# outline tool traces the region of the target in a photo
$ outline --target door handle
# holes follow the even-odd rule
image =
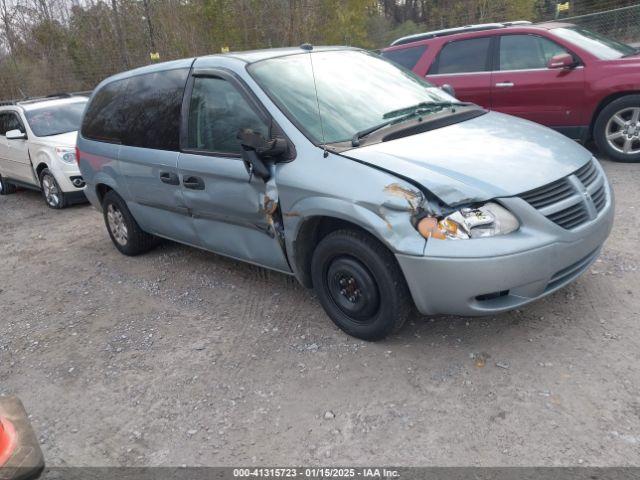
[[[179,179],[178,175],[172,172],[160,172],[160,180],[164,183],[172,185],[179,185]]]
[[[188,176],[183,178],[183,186],[186,188],[196,190],[205,190],[205,184],[202,178],[193,176]]]
[[[514,86],[514,83],[512,82],[506,81],[508,82],[499,82],[495,84],[496,87],[503,88],[509,88]]]

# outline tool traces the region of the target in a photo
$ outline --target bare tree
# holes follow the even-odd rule
[[[130,68],[130,64],[125,44],[124,36],[120,19],[120,13],[119,15],[117,0],[111,0],[111,5],[113,13],[114,24],[118,45],[121,60],[123,65],[126,69]]]

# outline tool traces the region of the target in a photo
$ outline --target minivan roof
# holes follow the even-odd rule
[[[208,55],[158,63],[141,67],[116,74],[108,78],[108,81],[118,80],[142,74],[151,73],[180,68],[190,68],[196,60],[203,58],[224,57],[236,59],[247,63],[251,63],[272,58],[280,57],[309,52],[310,51],[299,47],[284,47],[282,48],[276,48],[233,52]],[[310,52],[346,50],[354,49],[356,48],[345,46],[313,46]]]
[[[289,47],[265,49],[227,53],[222,55],[239,59],[248,63],[251,63],[272,58],[299,54],[303,53],[354,49],[353,47],[343,46],[312,46],[310,50],[299,47]]]

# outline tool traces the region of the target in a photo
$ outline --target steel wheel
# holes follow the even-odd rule
[[[341,256],[334,259],[329,265],[326,271],[326,287],[332,300],[338,308],[354,322],[366,324],[373,320],[374,314],[378,311],[380,300],[379,290],[376,281],[368,269],[358,260],[349,256]]]
[[[128,231],[122,212],[112,203],[110,203],[107,208],[107,216],[108,226],[113,236],[117,243],[123,246],[126,246],[128,242]]]
[[[42,187],[45,198],[48,205],[54,208],[58,208],[61,201],[61,197],[59,189],[56,183],[54,178],[49,174],[45,174],[42,178]]]
[[[640,107],[628,107],[619,111],[612,116],[607,123],[605,131],[607,143],[613,150],[626,155],[632,155],[640,153]]]

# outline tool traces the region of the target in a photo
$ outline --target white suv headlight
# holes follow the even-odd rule
[[[440,220],[434,217],[426,217],[420,220],[417,225],[418,231],[426,238],[449,239],[464,239],[489,237],[511,233],[519,228],[519,223],[516,217],[503,207],[492,201],[479,207],[466,207],[454,212]]]
[[[60,147],[56,147],[55,150],[57,155],[63,162],[67,163],[72,164],[76,163],[76,159],[75,150],[72,148]]]

